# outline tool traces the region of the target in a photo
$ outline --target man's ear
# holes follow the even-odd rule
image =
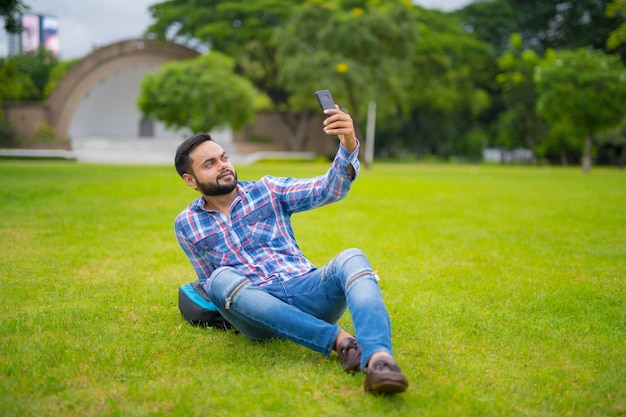
[[[193,189],[196,190],[198,189],[197,186],[195,179],[193,176],[187,173],[183,173],[183,178],[187,185]]]

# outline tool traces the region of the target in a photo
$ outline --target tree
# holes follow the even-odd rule
[[[4,19],[4,27],[6,32],[10,34],[20,34],[23,30],[22,22],[20,18],[23,13],[29,9],[22,0],[2,0],[0,3],[0,17]]]
[[[234,60],[216,51],[190,60],[165,63],[155,74],[147,74],[143,80],[138,101],[138,106],[145,116],[155,118],[165,123],[166,127],[179,129],[188,128],[195,132],[207,132],[215,128],[227,125],[235,129],[240,128],[254,119],[254,101],[257,93],[251,82],[233,73]]]
[[[284,115],[283,120],[293,133],[300,123],[287,123],[297,117],[290,109],[288,101],[289,94],[278,80],[279,69],[276,59],[276,51],[273,33],[276,27],[286,22],[290,17],[294,8],[305,0],[286,1],[282,0],[260,0],[252,1],[226,0],[199,0],[192,2],[185,0],[168,0],[152,5],[149,10],[155,22],[145,32],[161,39],[166,39],[184,43],[191,47],[209,49],[232,57],[235,61],[234,70],[240,75],[250,80],[258,90],[268,96],[275,110]]]
[[[44,90],[49,81],[52,70],[59,62],[57,57],[52,52],[41,47],[36,50],[26,52],[13,56],[11,59],[15,61],[20,71],[29,75],[37,89],[35,94],[29,97],[22,97],[21,100],[31,100],[40,101],[44,100]]]
[[[11,59],[7,60],[0,59],[0,104],[4,101],[13,101],[26,100],[36,96],[38,93],[37,88],[29,74],[22,72],[16,61]],[[0,105],[0,113],[2,109]]]
[[[535,76],[538,94],[537,111],[550,125],[567,125],[573,128],[576,136],[583,142],[583,172],[589,172],[591,165],[592,138],[594,134],[616,126],[623,120],[626,109],[626,72],[619,57],[585,49],[572,51],[549,52],[539,66]]]
[[[5,67],[5,73],[4,77],[8,77],[5,82],[11,84],[4,87],[18,93],[9,96],[0,96],[7,100],[24,100],[39,101],[43,100],[45,87],[48,82],[51,70],[58,62],[57,58],[50,52],[40,47],[38,50],[30,51],[4,59],[0,59],[0,68]]]
[[[618,21],[605,15],[605,9],[610,0],[491,0],[470,4],[458,12],[468,26],[474,29],[479,37],[501,51],[506,42],[513,33],[520,33],[524,42],[524,46],[542,54],[548,49],[575,49],[581,47],[591,47],[595,49],[603,49],[609,33],[618,27]]]
[[[332,90],[336,102],[353,114],[359,133],[365,121],[368,102],[377,101],[380,118],[397,112],[400,103],[408,99],[407,91],[412,71],[410,61],[416,37],[416,29],[412,5],[395,1],[363,2],[351,1],[344,10],[333,3],[309,2],[296,9],[289,23],[278,29],[275,34],[280,81],[289,93],[289,107],[294,111],[306,115],[318,110],[312,96],[313,91],[324,88]],[[297,148],[305,138],[300,136],[295,138]]]
[[[271,40],[274,28],[288,20],[294,8],[305,0],[259,0],[252,2],[243,2],[236,0],[196,0],[192,2],[188,0],[167,0],[150,6],[149,10],[155,22],[145,31],[160,38],[175,40],[193,47],[199,44],[232,57],[238,62],[249,54],[250,48],[259,43],[270,49],[272,45]]]
[[[506,106],[506,111],[501,114],[499,122],[500,128],[499,136],[501,144],[509,148],[523,146],[536,152],[544,125],[536,110],[537,97],[534,76],[535,70],[541,59],[533,50],[523,50],[523,40],[519,34],[513,34],[510,41],[510,49],[501,55],[498,60],[498,66],[502,72],[497,75],[496,79],[502,88],[503,100]]]
[[[412,67],[409,90],[409,97],[405,104],[409,115],[400,126],[402,138],[395,146],[403,146],[415,154],[431,154],[447,157],[463,154],[476,157],[480,154],[485,136],[481,119],[491,105],[491,95],[495,88],[495,64],[490,47],[463,29],[458,18],[452,14],[418,8],[417,13],[418,42],[415,44],[410,63]]]

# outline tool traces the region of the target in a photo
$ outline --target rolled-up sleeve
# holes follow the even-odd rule
[[[338,166],[340,172],[345,172],[349,175],[349,168],[350,164],[354,170],[354,176],[349,176],[352,181],[357,178],[360,168],[360,162],[358,158],[360,146],[360,144],[357,140],[357,147],[351,153],[341,144],[335,158],[335,160],[339,159],[339,168]]]

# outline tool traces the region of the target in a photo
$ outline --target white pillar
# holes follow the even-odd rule
[[[368,111],[367,126],[365,148],[365,163],[366,167],[370,165],[373,161],[374,149],[375,134],[376,110],[376,104],[373,100],[369,102]]]

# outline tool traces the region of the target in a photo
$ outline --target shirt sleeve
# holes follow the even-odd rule
[[[349,166],[352,166],[354,170],[354,176],[350,177],[353,182],[359,173],[360,167],[360,163],[358,158],[360,146],[360,144],[357,139],[357,146],[351,153],[341,144],[334,160],[340,159],[339,165],[339,169],[348,173],[349,175]]]
[[[266,177],[269,186],[278,200],[287,212],[292,213],[308,210],[338,201],[344,198],[348,193],[359,172],[360,164],[358,159],[359,149],[359,142],[353,152],[350,152],[341,144],[328,171],[323,175],[307,179]],[[349,166],[353,167],[355,175],[350,174]]]
[[[187,238],[185,223],[178,218],[175,223],[175,232],[178,243],[190,261],[199,279],[203,283],[208,279],[215,268],[210,262],[202,258],[206,255],[201,254],[191,242]]]

